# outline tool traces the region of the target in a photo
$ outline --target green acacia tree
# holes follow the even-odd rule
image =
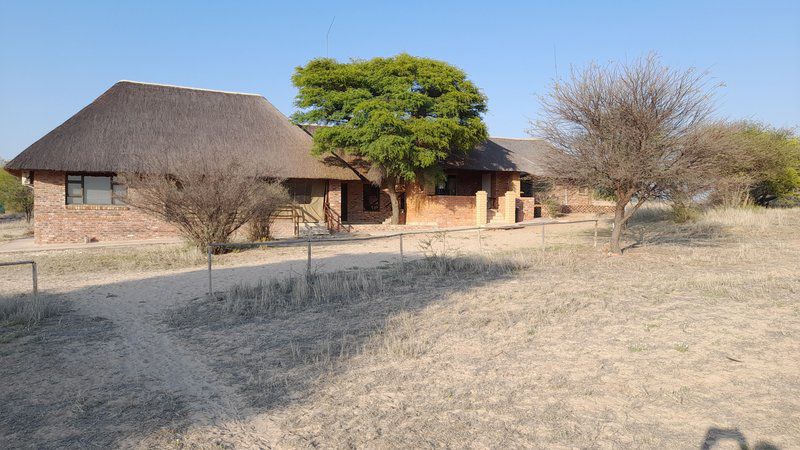
[[[794,134],[794,130],[774,128],[764,124],[753,122],[744,122],[737,125],[739,129],[738,136],[742,142],[742,149],[745,155],[738,160],[746,163],[745,171],[750,175],[752,181],[750,194],[755,202],[763,205],[797,196],[800,192],[800,137]]]
[[[441,61],[401,54],[393,57],[351,61],[344,64],[328,58],[318,58],[295,70],[292,80],[298,91],[295,104],[300,110],[291,117],[296,123],[327,125],[314,132],[314,154],[340,151],[364,161],[369,165],[369,178],[391,197],[392,223],[399,223],[399,205],[397,185],[414,180],[422,172],[440,172],[439,163],[451,155],[467,152],[489,137],[481,115],[487,111],[486,97],[467,77],[463,70]]]

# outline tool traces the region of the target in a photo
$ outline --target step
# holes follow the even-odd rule
[[[302,222],[298,224],[298,236],[321,235],[326,235],[330,234],[330,230],[328,229],[326,224],[322,222]]]

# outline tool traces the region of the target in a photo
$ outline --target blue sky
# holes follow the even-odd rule
[[[341,60],[393,55],[402,52],[444,60],[463,68],[489,98],[488,126],[493,136],[521,137],[539,109],[537,96],[545,92],[553,77],[590,62],[625,61],[655,50],[666,64],[678,68],[705,68],[726,85],[718,92],[719,115],[732,119],[749,118],[781,126],[800,126],[800,5],[799,1],[575,2],[432,1],[374,2],[186,2],[172,1],[102,2],[98,1],[48,2],[0,0],[0,157],[9,159],[100,95],[117,80],[126,79],[262,94],[286,114],[292,113],[295,91],[289,79],[295,67],[326,53],[326,32],[335,15],[326,54]]]

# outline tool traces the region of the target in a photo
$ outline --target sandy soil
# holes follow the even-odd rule
[[[204,297],[207,273],[198,268],[120,273],[42,274],[41,285],[70,310],[35,330],[2,330],[0,377],[8,381],[0,387],[0,436],[13,447],[159,446],[242,447],[505,447],[699,447],[708,436],[746,439],[749,445],[791,447],[800,441],[800,311],[798,307],[800,244],[797,222],[785,221],[768,232],[744,234],[736,230],[696,227],[670,234],[645,223],[639,236],[643,245],[622,257],[610,257],[590,247],[591,228],[549,233],[548,240],[562,243],[540,253],[533,230],[492,232],[479,248],[475,236],[446,239],[447,252],[493,252],[529,248],[538,255],[532,268],[513,275],[442,279],[420,276],[388,295],[314,307],[251,319],[220,314],[214,301]],[[305,249],[242,253],[214,272],[216,290],[225,290],[241,282],[303,272]],[[315,249],[315,269],[324,271],[384,265],[397,260],[396,241]],[[20,290],[19,278],[0,279],[2,292]],[[409,257],[420,257],[419,240],[405,243]],[[194,311],[205,317],[184,317]]]

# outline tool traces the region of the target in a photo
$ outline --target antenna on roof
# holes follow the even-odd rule
[[[556,46],[557,45],[553,44],[554,65],[555,77],[555,79],[558,79],[558,70],[557,61]]]
[[[326,34],[326,59],[329,55],[329,35],[333,25],[335,21],[335,16],[333,16],[333,18],[330,24]]]

